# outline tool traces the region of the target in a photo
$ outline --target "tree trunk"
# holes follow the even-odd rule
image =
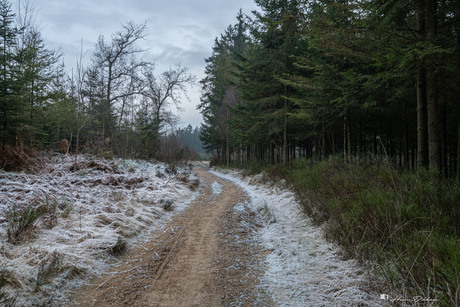
[[[229,144],[229,131],[228,122],[226,125],[226,161],[225,163],[228,167],[230,163],[230,159]],[[228,119],[228,116],[227,117]]]
[[[332,132],[331,137],[331,145],[332,143],[331,147],[332,147],[331,151],[334,156],[336,153],[335,138],[335,136]]]
[[[440,161],[442,176],[443,178],[447,178],[449,175],[448,160],[447,131],[447,106],[445,100],[441,105],[441,116],[440,120],[441,126],[441,135],[440,133],[441,139],[441,148],[440,152],[441,154]]]
[[[427,108],[426,85],[424,63],[420,62],[418,67],[416,83],[417,83],[417,167],[428,167],[428,138],[427,115]],[[425,37],[425,0],[417,0],[417,30],[421,39]]]
[[[273,145],[271,139],[269,139],[269,164],[274,164],[274,150]]]
[[[287,164],[288,160],[288,153],[287,130],[287,114],[284,114],[283,133],[283,164]],[[287,100],[285,97],[284,101],[284,105],[285,113],[287,113]]]
[[[102,127],[101,144],[101,150],[104,150],[105,146],[105,117],[103,114],[102,119]]]
[[[405,102],[404,105],[404,117],[403,136],[403,166],[406,170],[410,168],[409,159],[409,148],[408,121],[408,113],[407,102]]]
[[[429,168],[435,170],[440,170],[439,137],[439,130],[437,89],[437,83],[436,60],[435,56],[431,56],[430,59],[431,60],[427,68],[426,80],[427,98],[428,128],[428,139],[429,161]],[[427,40],[434,40],[437,33],[436,25],[436,20],[437,0],[426,0],[425,12]]]
[[[125,143],[124,154],[125,158],[128,158],[129,156],[128,152],[129,144],[129,125],[127,121],[126,125],[125,130],[126,128],[126,136]]]
[[[457,175],[456,173],[457,180],[459,180],[460,182],[460,121],[459,119],[457,126],[458,124],[457,131]]]
[[[437,92],[437,80],[436,73],[432,70],[427,73],[427,87],[428,105],[427,109],[428,113],[428,134],[429,156],[429,168],[435,170],[439,170],[440,166],[439,147],[439,132],[438,126],[439,122],[438,115]]]
[[[321,140],[322,144],[321,145],[321,156],[320,160],[324,160],[326,157],[326,131],[324,118],[323,116],[322,125]]]
[[[379,135],[374,131],[373,143],[373,147],[374,155],[377,155],[378,153],[378,142],[377,142]]]

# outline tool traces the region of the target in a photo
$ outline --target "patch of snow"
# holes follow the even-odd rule
[[[210,171],[215,175],[229,180],[244,188],[251,198],[249,206],[265,222],[258,234],[258,239],[264,247],[272,252],[266,258],[267,269],[261,281],[263,286],[267,289],[275,303],[280,306],[387,306],[386,301],[380,300],[380,294],[375,292],[375,283],[378,279],[354,260],[343,260],[340,255],[340,248],[336,245],[325,240],[323,229],[313,225],[311,220],[302,212],[293,192],[283,187],[285,184],[269,184],[263,182],[261,175],[243,178],[237,171],[228,171],[224,173],[216,171]]]
[[[130,247],[142,241],[148,240],[150,233],[165,224],[173,215],[186,209],[199,192],[191,188],[189,182],[198,178],[188,169],[179,170],[178,176],[173,176],[167,173],[168,168],[162,164],[143,161],[123,160],[108,161],[81,156],[77,156],[78,164],[75,164],[75,156],[60,156],[50,158],[43,162],[43,169],[36,174],[5,172],[0,170],[0,269],[8,272],[8,284],[0,290],[12,297],[16,297],[18,306],[45,305],[63,305],[66,300],[66,293],[73,287],[81,285],[85,279],[100,274],[108,268],[110,260],[115,258],[109,253],[120,237]],[[50,213],[41,217],[35,222],[29,236],[14,245],[8,241],[8,229],[12,215],[32,205],[53,208]],[[172,205],[167,211],[164,204]]]

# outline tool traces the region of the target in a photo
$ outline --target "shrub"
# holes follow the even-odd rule
[[[200,184],[200,180],[198,179],[195,179],[191,180],[189,184],[188,183],[188,187],[193,191],[196,191]]]
[[[7,230],[7,234],[8,242],[15,244],[19,243],[31,232],[35,225],[37,220],[42,217],[44,227],[50,229],[56,225],[58,220],[58,209],[61,217],[67,217],[73,209],[72,205],[68,200],[64,199],[59,202],[55,199],[50,199],[46,194],[44,203],[38,198],[26,207],[22,208],[18,208],[14,206],[7,212],[6,217],[8,223]]]
[[[399,294],[399,290],[412,297],[418,295],[435,297],[441,305],[455,305],[459,298],[460,280],[460,194],[460,186],[458,182],[439,180],[438,174],[423,170],[401,173],[387,166],[359,161],[346,164],[340,159],[335,158],[312,165],[305,161],[295,162],[292,168],[283,173],[302,200],[304,209],[317,224],[326,223],[327,237],[342,245],[347,256],[377,263],[382,275],[386,277],[389,287]]]
[[[172,211],[174,210],[173,201],[169,199],[162,199],[161,198],[160,203],[163,209],[164,210],[168,212]]]

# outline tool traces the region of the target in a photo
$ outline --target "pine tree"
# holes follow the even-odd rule
[[[21,98],[27,105],[24,116],[24,122],[29,128],[29,142],[30,147],[40,146],[51,141],[51,137],[49,129],[50,122],[46,115],[46,109],[52,108],[52,104],[64,96],[65,70],[58,67],[58,62],[61,57],[59,53],[47,49],[41,33],[31,25],[21,34],[17,52],[18,64],[18,71],[22,85]],[[71,112],[74,110],[67,110]]]
[[[233,116],[231,111],[239,102],[240,98],[236,86],[239,77],[236,65],[241,59],[247,44],[246,25],[241,12],[237,16],[238,22],[236,25],[228,27],[225,32],[220,38],[215,40],[215,44],[212,56],[206,59],[206,78],[200,81],[203,92],[201,103],[198,107],[203,115],[204,123],[201,132],[201,139],[206,149],[210,151],[216,151],[222,163],[230,163],[233,148],[240,145],[235,144],[240,142],[235,139],[235,135],[238,139],[238,132],[233,130],[230,123]]]
[[[0,124],[1,128],[0,137],[0,143],[6,143],[13,144],[16,140],[17,131],[20,126],[18,119],[21,117],[24,106],[23,102],[18,97],[21,90],[21,86],[18,82],[17,59],[15,51],[17,44],[17,38],[21,31],[15,27],[14,22],[15,14],[13,14],[10,3],[6,0],[1,0],[0,3]]]
[[[288,97],[294,96],[296,90],[282,80],[285,74],[292,73],[296,70],[294,63],[294,58],[299,55],[306,46],[306,43],[300,35],[305,16],[304,7],[304,1],[255,1],[262,8],[262,13],[257,13],[251,32],[253,39],[253,43],[249,45],[245,55],[245,60],[241,65],[241,89],[244,102],[237,111],[239,117],[252,120],[239,124],[252,134],[249,138],[258,143],[260,148],[275,145],[270,152],[270,160],[275,160],[275,150],[277,147],[277,156],[283,163],[287,163],[289,159],[288,152],[288,145],[290,141],[290,136],[293,132],[290,114],[294,106]],[[242,113],[252,112],[251,115]]]

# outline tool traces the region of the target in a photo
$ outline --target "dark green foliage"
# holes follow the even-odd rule
[[[229,156],[228,152],[234,143],[238,142],[238,133],[232,133],[230,122],[233,117],[231,110],[237,106],[240,102],[240,94],[237,88],[239,69],[237,65],[243,61],[243,54],[248,43],[247,25],[244,19],[242,12],[238,14],[238,24],[228,27],[223,35],[218,39],[216,39],[212,55],[206,59],[206,78],[200,81],[203,92],[201,103],[198,107],[203,115],[204,123],[201,129],[201,140],[205,149],[218,155],[221,163],[228,163]]]
[[[41,147],[48,146],[57,137],[61,137],[59,131],[60,127],[59,122],[51,119],[70,114],[72,109],[70,107],[60,111],[58,116],[54,116],[56,112],[53,102],[59,102],[65,98],[63,71],[57,63],[61,54],[47,49],[40,33],[32,22],[26,25],[17,24],[19,20],[26,23],[25,16],[17,16],[12,12],[11,5],[8,1],[2,0],[0,4],[0,125],[0,144],[16,146]]]
[[[177,136],[179,140],[182,145],[188,147],[192,152],[196,152],[198,154],[202,157],[206,157],[207,156],[206,152],[203,147],[200,139],[201,129],[198,127],[193,128],[190,124],[185,128],[179,128],[175,133]]]
[[[460,173],[458,134],[459,113],[457,105],[458,97],[454,88],[459,79],[459,7],[453,0],[444,2],[427,0],[411,1],[256,1],[260,8],[253,18],[238,16],[238,23],[228,28],[215,44],[212,55],[207,61],[206,78],[202,81],[204,92],[201,108],[205,123],[202,132],[202,139],[207,149],[213,152],[221,163],[225,164],[264,160],[268,163],[287,162],[303,156],[323,160],[330,155],[343,154],[345,161],[354,155],[383,154],[398,168],[410,169],[419,166],[428,166],[434,170],[441,170],[441,177],[453,177]],[[235,50],[236,41],[245,41],[240,50]],[[248,29],[241,33],[235,29]]]
[[[22,85],[15,81],[19,77],[18,62],[14,51],[17,45],[17,38],[20,33],[19,29],[15,28],[14,21],[15,16],[11,9],[11,4],[5,0],[0,1],[0,143],[10,143],[14,141],[14,131],[19,128],[20,124],[14,119],[23,112],[24,104],[20,99],[19,95]]]
[[[305,211],[318,223],[327,223],[328,236],[345,247],[346,255],[377,263],[396,294],[401,289],[411,295],[429,295],[438,298],[441,305],[455,305],[459,299],[460,253],[459,248],[460,186],[449,178],[460,177],[460,123],[457,86],[460,79],[460,6],[457,1],[418,0],[414,1],[344,1],[340,0],[296,1],[257,0],[260,11],[243,20],[249,30],[245,35],[246,43],[241,51],[235,52],[232,48],[236,35],[231,35],[241,20],[217,40],[206,73],[202,110],[205,122],[202,132],[202,139],[208,150],[214,151],[213,163],[238,164],[257,170],[267,168],[272,176],[283,176],[289,179],[304,202]],[[235,92],[236,104],[229,103],[228,92]],[[291,163],[291,169],[280,167],[278,162]]]

